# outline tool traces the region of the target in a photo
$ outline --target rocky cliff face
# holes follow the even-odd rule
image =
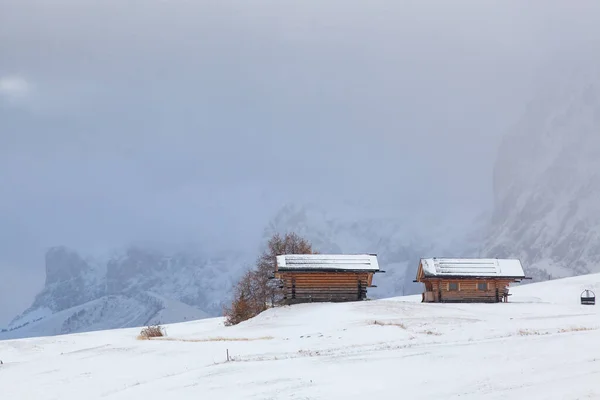
[[[91,265],[75,252],[64,247],[57,247],[49,250],[45,256],[46,272],[45,288],[36,298],[32,306],[33,310],[44,306],[54,312],[59,312],[105,295],[105,281],[101,275],[102,270],[95,265]]]
[[[588,77],[561,87],[550,87],[533,102],[513,130],[505,138],[499,151],[494,177],[495,207],[491,223],[492,227],[482,250],[482,255],[497,257],[520,257],[528,273],[538,280],[600,271],[600,87],[598,80]]]

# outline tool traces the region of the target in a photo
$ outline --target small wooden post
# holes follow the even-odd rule
[[[226,352],[227,356],[227,362],[229,362],[230,361],[229,352],[227,348]]]

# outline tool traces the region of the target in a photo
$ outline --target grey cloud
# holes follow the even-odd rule
[[[0,96],[6,100],[12,102],[21,100],[27,97],[31,93],[32,89],[30,83],[25,79],[19,76],[5,76],[0,78]]]

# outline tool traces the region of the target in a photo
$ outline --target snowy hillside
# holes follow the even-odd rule
[[[600,294],[600,274],[514,287],[510,304],[422,304],[419,296],[340,304],[307,304],[270,310],[252,320],[233,327],[224,327],[221,317],[167,326],[167,338],[149,341],[137,340],[138,328],[0,342],[0,381],[4,397],[14,399],[63,399],[99,398],[133,400],[172,397],[179,399],[272,399],[291,398],[314,399],[397,399],[400,392],[405,398],[432,399],[567,399],[600,398],[600,347],[600,306],[580,306],[579,295],[584,288],[593,288]],[[227,363],[227,350],[232,358]]]
[[[559,86],[559,79],[549,83],[532,103],[516,126],[505,138],[499,151],[494,175],[495,207],[491,231],[480,254],[495,257],[517,257],[521,259],[528,273],[539,280],[558,277],[600,272],[600,155],[600,81],[597,76],[580,73],[570,82],[565,75],[561,77],[563,85]]]

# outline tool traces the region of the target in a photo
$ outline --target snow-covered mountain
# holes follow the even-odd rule
[[[494,179],[495,203],[490,232],[481,252],[487,256],[502,257],[520,257],[528,273],[538,280],[583,274],[600,271],[600,82],[593,76],[579,75],[577,81],[570,81],[561,87],[550,85],[535,99],[511,132],[503,140],[495,167]]]
[[[229,299],[230,290],[245,268],[249,268],[262,248],[257,248],[256,254],[238,254],[230,252],[224,255],[208,255],[182,251],[171,254],[147,248],[133,247],[103,259],[82,257],[75,251],[57,246],[46,253],[46,280],[44,289],[37,295],[31,307],[14,319],[4,332],[0,332],[0,339],[81,332],[92,330],[138,326],[156,322],[168,323],[221,315],[222,307]],[[279,210],[264,230],[262,245],[275,233],[295,232],[311,241],[315,249],[322,253],[355,252],[377,253],[382,267],[387,273],[377,275],[375,284],[379,287],[369,290],[370,297],[378,298],[419,292],[419,286],[412,283],[420,257],[444,254],[467,256],[475,252],[478,242],[469,242],[456,232],[456,226],[448,223],[442,224],[430,215],[401,217],[380,211],[338,205],[334,208],[309,204],[286,206]]]
[[[122,254],[102,261],[83,258],[77,253],[64,247],[57,247],[49,250],[46,255],[46,280],[44,289],[37,295],[31,307],[13,320],[9,326],[0,333],[0,338],[6,338],[61,334],[103,329],[130,327],[156,323],[171,323],[220,315],[221,310],[243,262],[234,255],[220,258],[182,253],[167,255],[148,249],[130,248]]]

